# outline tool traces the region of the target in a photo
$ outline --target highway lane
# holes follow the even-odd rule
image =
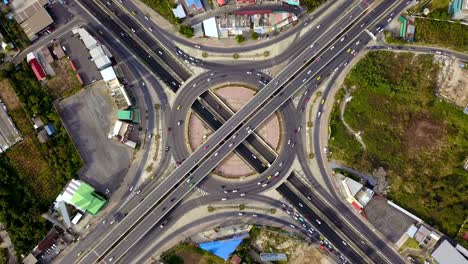
[[[142,214],[143,213],[147,211],[152,209],[152,205],[161,198],[161,195],[163,195],[168,192],[165,190],[163,191],[155,189],[154,191],[150,193],[146,200],[142,201],[144,205],[136,207],[135,209],[136,215],[135,217],[135,214],[129,214],[129,216],[120,224],[125,223],[127,223],[131,221],[133,223],[137,222],[137,220],[141,218]],[[191,160],[190,162],[186,161],[187,162],[182,163],[178,170],[177,169],[175,174],[177,175],[177,172],[181,173],[182,171],[182,175],[186,175],[185,169],[186,170],[191,170],[194,168],[194,164],[192,162],[196,160],[199,160],[209,154],[213,154],[212,152],[196,151],[193,156],[192,154],[188,159],[192,159]],[[233,124],[240,122],[238,121],[240,120],[236,120],[236,116],[240,114],[238,113],[232,117],[220,130],[211,137],[208,140],[207,144],[218,142],[219,142],[220,139],[224,139],[225,137],[222,132],[226,132],[227,131],[222,131],[224,126],[226,130],[230,130],[235,128],[234,126],[230,128],[228,124],[231,120]],[[109,240],[106,236],[106,240],[110,242],[104,242],[104,244],[118,240],[116,239],[118,238],[113,237]],[[258,98],[262,91],[265,91],[265,87],[257,94],[251,102],[256,98]],[[179,176],[172,185],[173,187],[180,177],[180,176]],[[227,152],[222,155],[220,155],[220,157],[224,157],[227,153]],[[275,102],[276,104],[280,103],[281,106],[282,101],[277,101],[279,102]],[[213,165],[210,165],[208,171],[211,170],[211,169]],[[256,108],[262,104],[256,104],[255,107]],[[244,135],[240,138],[245,138],[246,134],[244,132]],[[248,110],[254,110],[252,109],[254,108],[246,110],[244,111],[253,112]],[[149,204],[144,202],[147,201],[149,200],[151,201]],[[109,237],[114,236],[112,232],[108,237]],[[155,192],[159,191],[158,192],[157,198],[156,196]],[[246,109],[249,107],[244,107],[240,112],[244,109]],[[265,111],[261,111],[257,113],[262,113]],[[174,178],[172,176],[168,181]],[[127,221],[124,221],[128,219],[132,219]],[[291,93],[289,93],[289,96],[291,96]],[[259,125],[257,124],[253,124],[257,126]],[[129,225],[133,227],[133,224]],[[214,162],[220,162],[218,161],[220,160],[216,161]],[[199,182],[201,179],[200,177]],[[245,127],[242,128],[245,129]],[[296,90],[295,88],[294,91]]]
[[[121,12],[113,11],[118,18],[126,24],[124,25],[131,29],[132,33],[128,33],[125,31],[113,20],[108,21],[110,24],[114,23],[113,32],[124,40],[132,36],[126,34],[136,34],[141,41],[142,39],[146,46],[150,48],[150,50],[156,50],[157,52],[156,56],[160,56],[183,81],[189,78],[190,74],[175,60],[169,55],[162,51],[161,47],[143,30],[139,30],[139,26],[128,14]],[[245,146],[243,145],[239,147],[238,152],[249,164],[259,172],[263,172],[264,168],[260,162],[253,158],[253,153]],[[221,123],[212,119],[213,115],[203,108],[196,102],[192,107],[194,111],[206,121],[211,127],[215,129],[221,126]],[[167,79],[166,82],[174,92],[177,92],[180,83],[174,79]],[[88,7],[92,7],[95,15],[101,15],[101,19],[104,11],[100,8],[95,1],[93,6],[88,3]],[[114,6],[106,3],[109,1],[105,1],[101,4],[108,8]],[[158,67],[154,68],[154,65],[150,65],[158,74],[162,74]],[[164,81],[164,77],[171,74],[166,71],[161,76]],[[202,98],[210,98],[209,94],[203,94]],[[148,55],[148,58],[154,58],[154,55]],[[260,153],[265,153],[264,150],[259,150]]]
[[[282,127],[280,147],[278,159],[259,177],[248,177],[242,181],[229,182],[230,189],[236,189],[240,190],[238,194],[244,192],[252,192],[266,190],[257,182],[269,182],[268,176],[273,175],[279,172],[278,176],[272,177],[272,182],[280,180],[283,176],[288,175],[288,170],[295,157],[293,148],[287,148],[287,139],[294,137],[293,129],[288,129],[295,126],[295,110],[291,101],[288,101],[279,111]],[[255,86],[259,80],[257,74],[248,74],[245,72],[232,72],[228,75],[217,74],[211,77],[209,72],[201,75],[183,85],[191,88],[179,90],[174,105],[182,105],[181,109],[178,111],[173,110],[172,120],[183,120],[186,124],[187,111],[192,103],[211,86],[215,87],[223,83],[236,82],[235,80],[243,80],[244,84]],[[191,150],[189,150],[185,141],[185,128],[172,130],[171,140],[171,144],[176,160],[182,160],[186,158],[190,155]],[[199,187],[210,193],[224,193],[223,187],[227,182],[209,176]],[[211,78],[209,82],[206,79]],[[192,84],[196,84],[195,88]]]
[[[347,246],[343,243],[344,239],[337,234],[333,228],[327,225],[325,220],[320,217],[307,205],[306,201],[302,200],[294,191],[285,184],[283,184],[277,188],[277,191],[281,193],[289,202],[297,207],[297,209],[305,219],[314,224],[317,230],[318,230],[341,252],[349,259],[354,263],[368,263],[359,253],[354,251],[351,247]],[[302,203],[303,207],[297,206]],[[378,263],[386,263],[384,262],[375,262]],[[340,231],[344,231],[341,227]]]
[[[125,2],[125,8],[129,11],[137,11],[134,17],[138,22],[146,27],[150,27],[153,29],[153,33],[160,42],[164,43],[164,46],[169,47],[173,46],[174,42],[183,44],[187,46],[194,47],[194,43],[188,40],[173,34],[167,33],[160,26],[150,19],[150,17],[139,9],[132,1]],[[283,33],[278,36],[273,38],[269,41],[245,47],[232,47],[228,48],[220,47],[213,47],[200,45],[200,50],[209,52],[226,53],[232,54],[233,53],[238,53],[256,50],[276,43],[296,33],[300,28],[300,24],[293,29]],[[317,17],[326,10],[330,9],[335,3],[335,1],[329,1],[324,4],[307,17],[308,20],[312,17]],[[345,10],[349,5],[349,1],[342,1],[341,10]],[[114,3],[119,7],[123,7],[118,2],[114,0]],[[245,10],[241,8],[237,10]],[[144,17],[149,17],[148,20]]]
[[[201,163],[200,160],[195,171],[198,173],[192,173],[189,177],[191,184],[181,184],[179,188],[175,189],[167,199],[171,198],[169,203],[166,199],[154,209],[149,217],[142,220],[140,224],[120,243],[111,250],[107,255],[118,256],[117,259],[126,253],[135,243],[139,238],[146,234],[148,230],[148,226],[153,226],[155,222],[154,219],[161,219],[161,215],[164,211],[171,210],[192,187],[200,182],[212,168],[218,164],[231,150],[227,146],[219,149],[218,155],[214,155],[209,159]],[[253,128],[257,126],[266,119],[271,111],[263,111],[267,108],[263,108],[263,110],[257,112],[256,119],[250,122]],[[271,99],[270,104],[277,110],[277,105],[281,105],[284,100],[283,96],[278,96]],[[241,129],[238,130],[238,138],[242,140],[247,137],[248,133],[245,129],[249,127],[248,125],[244,125]],[[284,97],[289,98],[298,88],[290,86],[293,89],[287,89],[284,93]],[[231,135],[225,138],[224,145],[231,143],[235,145],[240,143],[230,139]],[[333,59],[335,58],[336,54],[337,53],[332,50],[324,52]],[[187,164],[194,165],[186,161],[180,165],[183,166]],[[102,252],[102,248],[98,250]],[[193,154],[189,159],[194,156]],[[261,90],[257,95],[261,93]]]
[[[188,237],[194,234],[204,227],[206,216],[195,217],[191,223],[176,229],[173,226],[177,220],[190,215],[190,210],[205,205],[221,206],[227,202],[220,202],[222,195],[207,195],[200,197],[196,197],[184,202],[172,211],[167,224],[162,228],[156,226],[135,245],[133,250],[131,251],[120,260],[121,263],[143,263],[144,256],[137,257],[140,255],[152,255],[162,252],[167,245],[163,243],[169,240],[164,238],[164,241],[158,241],[160,237],[165,236],[167,233],[175,235],[171,240],[177,240],[181,237]],[[267,224],[263,221],[269,219],[274,223],[278,223],[278,221],[283,221],[282,227],[290,230],[299,231],[306,235],[307,231],[303,229],[302,226],[289,217],[279,217],[278,213],[273,215],[264,213],[263,209],[255,212],[243,211],[245,213],[241,218],[236,211],[232,213],[238,222],[234,222],[233,224],[239,225],[239,220],[251,224]],[[229,202],[229,204],[247,204],[253,201],[265,204],[264,208],[268,209],[268,205],[275,209],[281,207],[281,203],[272,198],[260,195],[245,195],[247,196],[238,198],[234,201]],[[218,218],[219,224],[226,226],[226,218]],[[213,215],[218,215],[220,211],[209,213],[207,217],[213,217]],[[294,229],[289,227],[290,223],[296,226]],[[211,224],[207,229],[212,229],[215,224]],[[253,216],[254,213],[258,216]],[[158,240],[156,244],[153,243]]]

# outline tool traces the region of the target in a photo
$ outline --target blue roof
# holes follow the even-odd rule
[[[44,127],[46,131],[49,136],[53,134],[55,131],[55,129],[52,124],[49,124]]]
[[[200,248],[201,248],[214,254],[215,255],[220,257],[227,261],[229,257],[235,250],[242,241],[244,237],[244,236],[240,237],[236,237],[231,239],[215,241],[214,242],[210,242],[199,244]]]
[[[200,0],[185,0],[185,2],[187,6],[188,9],[195,11],[195,10],[192,9],[201,10],[203,9],[203,6]]]

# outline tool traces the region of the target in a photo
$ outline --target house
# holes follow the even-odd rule
[[[42,127],[43,125],[44,127],[44,124],[40,117],[38,116],[36,116],[32,118],[33,126],[36,130]]]
[[[435,262],[439,264],[468,264],[468,260],[452,245],[446,240],[444,240],[433,252],[431,255]]]
[[[49,139],[49,137],[47,133],[47,132],[43,129],[39,131],[37,136],[39,141],[42,143],[44,143],[48,141]]]

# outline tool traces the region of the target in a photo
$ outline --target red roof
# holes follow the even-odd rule
[[[221,6],[225,5],[225,0],[217,0],[219,6]]]
[[[38,62],[36,58],[34,58],[30,60],[29,63],[36,77],[39,81],[43,80],[46,76],[46,75],[43,69],[39,63]]]
[[[363,208],[354,201],[351,203],[354,208],[358,211],[360,212],[362,209]]]

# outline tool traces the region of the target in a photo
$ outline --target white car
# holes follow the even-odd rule
[[[235,189],[231,191],[234,193],[236,193],[240,190],[237,189]]]
[[[253,73],[250,71],[245,72],[249,75],[251,75]]]
[[[319,111],[317,117],[320,117],[321,115],[321,111]]]
[[[220,152],[217,152],[213,155],[216,157],[219,153]]]
[[[196,49],[197,48],[199,49],[202,48],[198,45],[194,45]]]
[[[245,214],[241,212],[238,213],[239,216],[243,216]]]
[[[233,146],[233,143],[230,143],[228,146],[229,148]]]
[[[224,197],[220,200],[225,201],[229,198],[225,197]]]
[[[319,224],[320,226],[321,222],[321,221],[317,219],[316,220],[317,224]]]
[[[304,207],[302,203],[298,203],[298,204],[302,209]]]
[[[131,30],[134,34],[136,31],[132,28],[131,29]]]
[[[321,25],[319,25],[321,24],[317,25],[316,29],[319,29]]]
[[[291,139],[288,139],[288,140],[287,144],[290,145],[291,143]]]
[[[150,27],[148,27],[148,30],[152,32],[154,30]]]
[[[150,19],[146,16],[143,17],[147,20],[148,20]]]
[[[268,184],[269,183],[264,183],[260,186],[263,188],[267,186]]]
[[[283,166],[284,162],[285,161],[281,161],[279,165],[279,167]]]
[[[246,193],[241,193],[240,196],[242,197],[246,195]]]
[[[274,175],[275,177],[279,175],[280,171],[277,171]]]

